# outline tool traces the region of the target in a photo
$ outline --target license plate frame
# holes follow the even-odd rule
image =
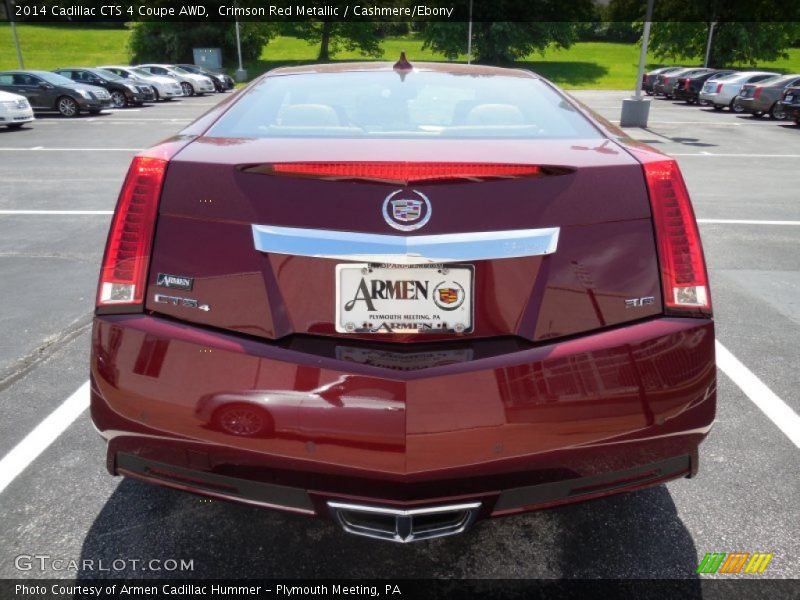
[[[472,264],[403,265],[370,263],[343,263],[335,266],[335,328],[338,333],[363,334],[419,334],[462,335],[474,331],[474,308],[475,270]],[[382,293],[388,296],[400,294],[398,298],[381,297]]]

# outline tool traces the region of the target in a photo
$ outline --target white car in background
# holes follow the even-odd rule
[[[184,94],[180,83],[170,76],[154,75],[141,68],[135,67],[115,65],[97,67],[109,71],[123,78],[142,84],[151,86],[155,90],[156,100],[170,100],[176,97],[182,97]]]
[[[144,64],[137,67],[153,75],[165,76],[170,77],[178,81],[181,86],[184,96],[199,95],[205,93],[215,93],[215,87],[211,79],[204,76],[191,73],[174,65],[162,64]]]
[[[19,128],[26,123],[32,122],[34,119],[33,109],[27,99],[23,96],[2,91],[0,91],[0,126],[6,126],[10,128]]]
[[[744,72],[739,72],[714,80],[707,81],[704,86],[699,95],[700,103],[705,102],[713,106],[714,110],[721,110],[727,106],[733,111],[741,113],[741,109],[734,107],[735,103],[734,100],[745,84],[758,82],[776,75],[777,74],[772,72],[750,71]]]

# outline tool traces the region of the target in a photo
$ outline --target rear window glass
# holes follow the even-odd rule
[[[526,77],[471,75],[414,71],[402,75],[393,71],[303,74],[267,77],[246,93],[209,131],[208,137],[254,138],[277,137],[396,138],[600,138],[598,131],[564,99],[540,80]]]

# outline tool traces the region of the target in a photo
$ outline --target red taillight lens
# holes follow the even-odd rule
[[[658,160],[643,164],[652,209],[657,241],[665,305],[666,309],[698,311],[709,315],[711,306],[707,275],[699,233],[686,187],[678,166],[674,160]]]
[[[684,82],[684,90],[689,90],[690,88],[690,81],[689,79],[685,79]]]
[[[534,165],[477,163],[383,162],[335,162],[301,163],[275,163],[247,169],[252,171],[265,172],[270,174],[335,179],[361,179],[400,183],[460,179],[475,179],[521,177],[534,177],[542,174],[542,167]]]
[[[756,87],[754,92],[753,97],[754,99],[758,99],[760,96],[762,92],[762,88],[760,87]]]
[[[716,93],[718,94],[721,92],[723,85],[722,83],[718,83],[716,89]]]
[[[168,161],[158,158],[137,156],[133,160],[123,185],[112,222],[102,267],[96,302],[97,307],[142,305],[159,198]]]

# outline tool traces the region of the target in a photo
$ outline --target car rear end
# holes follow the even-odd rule
[[[722,92],[724,84],[741,76],[735,72],[727,75],[715,76],[706,81],[703,85],[699,94],[699,103],[708,104],[715,106],[724,106],[724,104],[718,104],[717,100]]]
[[[800,86],[787,88],[783,93],[780,102],[782,108],[787,119],[793,120],[796,124],[800,125]]]
[[[711,427],[715,410],[714,328],[701,244],[685,184],[675,161],[643,145],[623,142],[550,84],[523,72],[479,67],[420,65],[414,70],[344,65],[272,72],[174,138],[133,159],[115,212],[100,278],[92,346],[92,419],[108,443],[108,471],[195,493],[332,519],[352,533],[401,542],[460,533],[477,518],[504,515],[646,487],[698,471],[698,446]]]

